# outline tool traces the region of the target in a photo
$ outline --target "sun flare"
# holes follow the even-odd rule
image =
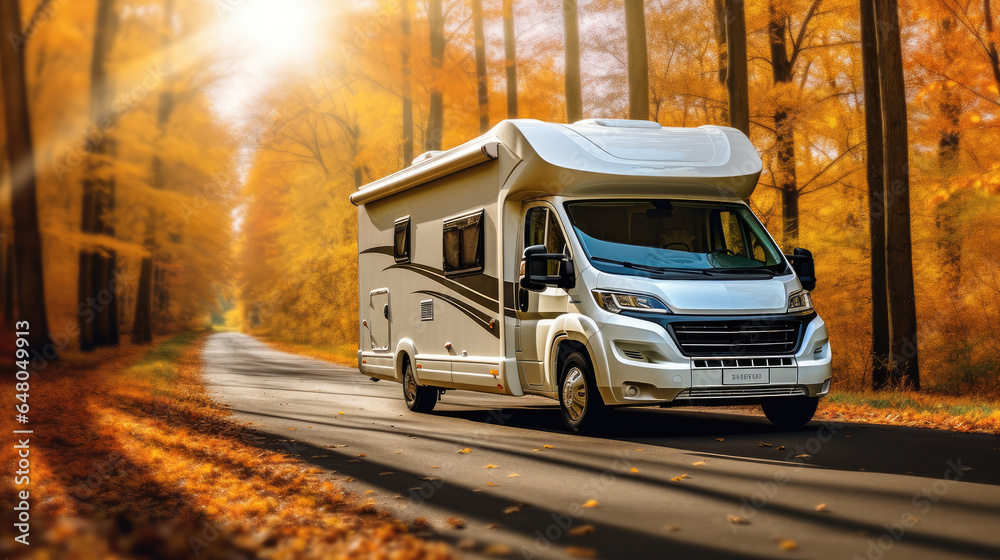
[[[241,49],[248,62],[252,61],[269,65],[293,66],[309,58],[319,36],[313,3],[306,0],[248,0],[236,6],[229,15],[225,25],[228,38]]]

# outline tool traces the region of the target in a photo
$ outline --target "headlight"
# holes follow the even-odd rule
[[[788,313],[810,311],[813,309],[809,292],[805,290],[800,290],[790,294],[788,302]]]
[[[624,310],[631,311],[664,314],[671,313],[668,307],[661,301],[653,296],[645,295],[602,291],[594,290],[593,294],[598,304],[604,309],[613,313],[619,313]]]

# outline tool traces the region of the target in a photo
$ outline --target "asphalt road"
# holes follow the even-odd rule
[[[615,411],[613,426],[601,437],[574,436],[563,431],[555,402],[537,397],[502,397],[457,391],[448,392],[430,415],[407,411],[399,384],[383,381],[374,384],[355,369],[278,352],[245,334],[221,333],[210,336],[203,353],[205,380],[217,399],[266,437],[266,445],[289,452],[325,471],[347,491],[374,499],[381,507],[407,522],[424,516],[436,535],[480,556],[508,549],[507,558],[567,558],[590,552],[601,558],[675,558],[760,557],[874,559],[1000,558],[1000,437],[909,428],[814,422],[799,431],[780,431],[762,417],[697,410],[628,409]],[[451,528],[449,517],[464,520],[464,529]],[[738,516],[747,523],[734,523],[729,516]]]

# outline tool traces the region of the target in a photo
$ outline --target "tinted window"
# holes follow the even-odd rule
[[[484,268],[484,238],[482,226],[484,211],[480,210],[474,213],[445,221],[443,225],[443,268],[446,275],[455,275],[474,274],[482,272]]]
[[[393,255],[396,263],[401,263],[410,262],[410,237],[409,216],[396,221],[394,225],[394,232]]]

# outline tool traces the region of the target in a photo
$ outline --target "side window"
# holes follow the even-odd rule
[[[443,269],[446,276],[454,276],[481,273],[484,269],[484,234],[482,224],[484,216],[484,210],[479,210],[473,213],[447,220],[443,224]]]
[[[545,207],[540,206],[531,208],[527,211],[525,219],[525,233],[524,248],[535,245],[545,245],[547,253],[563,253],[566,246],[565,237],[554,212]],[[549,262],[547,274],[552,275],[559,275],[559,262]]]
[[[410,218],[409,216],[395,220],[394,227],[393,257],[396,263],[405,263],[410,262],[411,258],[410,247]]]

